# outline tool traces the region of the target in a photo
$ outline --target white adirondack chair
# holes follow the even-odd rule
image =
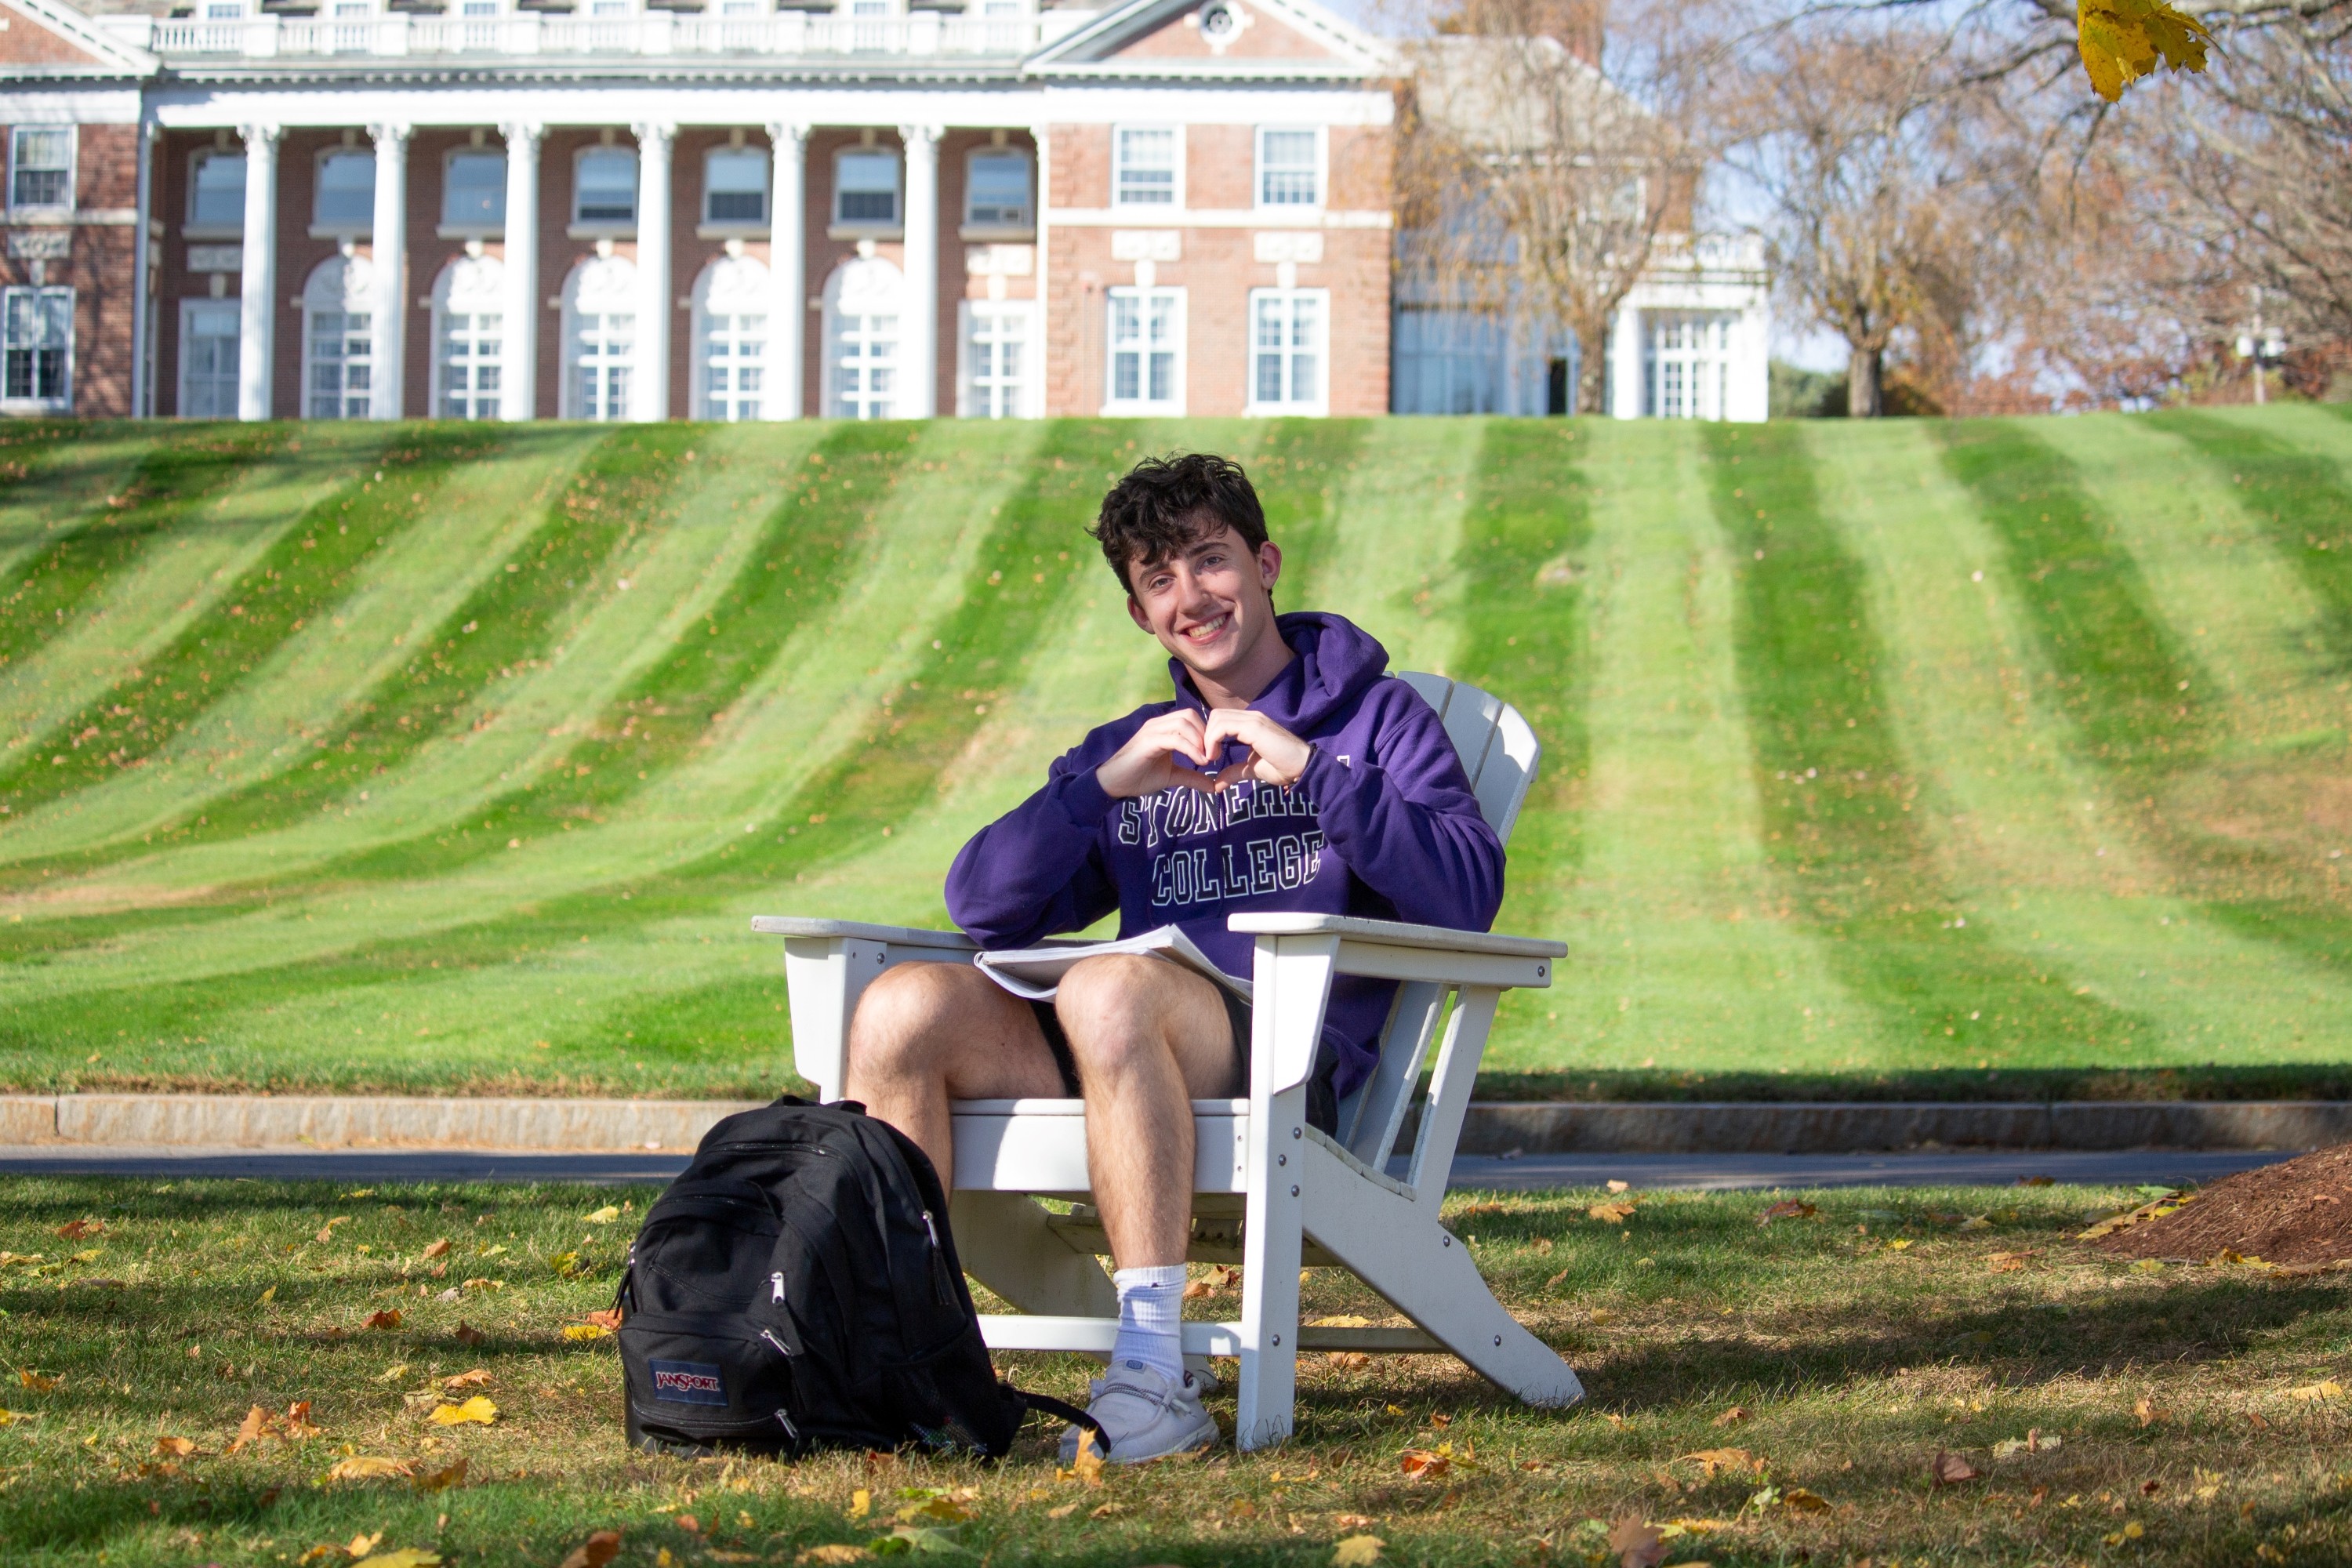
[[[1231,917],[1229,929],[1255,935],[1253,1062],[1248,1099],[1192,1101],[1197,1136],[1193,1259],[1243,1263],[1241,1320],[1184,1324],[1186,1354],[1239,1357],[1237,1441],[1244,1449],[1280,1442],[1293,1431],[1296,1359],[1301,1350],[1449,1351],[1505,1390],[1537,1406],[1568,1406],[1584,1392],[1570,1367],[1501,1308],[1438,1213],[1478,1064],[1503,990],[1548,986],[1563,942],[1326,915],[1263,914]],[[1098,1259],[1108,1247],[1091,1208],[1056,1216],[1032,1197],[1089,1197],[1082,1100],[967,1100],[954,1105],[952,1228],[965,1268],[1019,1310],[981,1320],[992,1348],[1108,1353],[1116,1333],[1116,1292]],[[831,1100],[841,1095],[847,1027],[865,984],[896,963],[970,961],[977,945],[961,934],[824,920],[759,916],[753,930],[783,936],[796,1067]],[[1485,816],[1506,843],[1540,758],[1537,739],[1517,710],[1475,688],[1424,673],[1402,676],[1440,713]],[[1402,981],[1373,1076],[1341,1103],[1337,1139],[1305,1125],[1305,1096],[1331,979],[1341,973]],[[1301,1327],[1298,1288],[1301,1265],[1348,1267],[1417,1328]],[[1437,1055],[1405,1179],[1386,1173],[1433,1039]]]

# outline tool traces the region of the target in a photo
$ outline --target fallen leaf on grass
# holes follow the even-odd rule
[[[2151,1397],[2143,1396],[2135,1403],[2134,1411],[2139,1425],[2144,1427],[2155,1423],[2170,1420],[2170,1413],[2156,1405]]]
[[[335,1226],[351,1222],[348,1215],[338,1215],[330,1219],[316,1235],[316,1240],[321,1243],[331,1242]]]
[[[1782,1505],[1792,1511],[1808,1513],[1826,1511],[1831,1506],[1826,1500],[1802,1487],[1790,1487],[1784,1491],[1780,1499]]]
[[[355,1535],[345,1549],[347,1556],[357,1559],[369,1555],[382,1540],[384,1532],[379,1530],[372,1534]]]
[[[1997,1251],[1990,1255],[1988,1262],[1989,1271],[1996,1273],[2018,1272],[2024,1268],[2028,1260],[2040,1255],[2040,1249],[2021,1249],[2011,1251]]]
[[[2044,1434],[2037,1428],[2029,1430],[2025,1437],[2000,1440],[1993,1446],[1995,1458],[2008,1458],[2019,1453],[2044,1452],[2063,1447],[2063,1438],[2055,1434]]]
[[[1787,1218],[1811,1218],[1818,1213],[1817,1205],[1796,1200],[1783,1200],[1772,1204],[1759,1214],[1758,1223],[1759,1226],[1769,1226],[1773,1220]]]
[[[2249,1424],[2257,1430],[2266,1430],[2272,1426],[2270,1422],[2257,1412],[2249,1411],[2244,1413],[2245,1417]]]
[[[2077,1240],[2095,1240],[2120,1230],[2169,1215],[2192,1201],[2194,1194],[2176,1192],[2158,1198],[2134,1209],[2103,1219],[2076,1236]]]
[[[431,1551],[415,1548],[403,1548],[387,1552],[372,1554],[358,1561],[352,1568],[436,1568],[444,1562],[440,1555]]]
[[[352,1455],[340,1459],[331,1468],[326,1479],[331,1481],[353,1481],[411,1477],[415,1468],[408,1462],[383,1457]]]
[[[797,1568],[833,1568],[836,1565],[872,1560],[873,1553],[864,1546],[847,1543],[826,1543],[801,1551],[793,1560]]]
[[[2345,1391],[2343,1385],[2336,1380],[2330,1379],[2288,1389],[2289,1397],[2299,1401],[2315,1402],[2333,1400],[2341,1397]]]
[[[289,1441],[318,1436],[319,1428],[309,1421],[310,1402],[299,1401],[290,1404],[284,1417],[274,1416],[258,1404],[250,1407],[227,1451],[233,1455],[270,1437]]]
[[[1305,1326],[1321,1328],[1363,1328],[1370,1326],[1369,1319],[1360,1315],[1349,1314],[1320,1317],[1313,1320]]]
[[[1102,1503],[1088,1513],[1089,1519],[1098,1520],[1113,1517],[1125,1511],[1126,1505],[1114,1501]]]
[[[1451,1467],[1451,1457],[1430,1449],[1414,1447],[1403,1450],[1401,1456],[1401,1470],[1408,1477],[1435,1477],[1444,1475]]]
[[[1633,1516],[1627,1516],[1616,1521],[1607,1538],[1607,1550],[1618,1553],[1621,1568],[1657,1568],[1666,1554],[1664,1540],[1660,1530]]]
[[[452,1244],[448,1238],[444,1237],[436,1240],[424,1248],[421,1256],[425,1260],[433,1260],[442,1257],[450,1251]]]
[[[562,1331],[562,1336],[566,1341],[578,1342],[597,1341],[612,1337],[613,1330],[603,1325],[593,1323],[578,1323],[565,1326]]]
[[[1978,1215],[1964,1219],[1957,1228],[1961,1232],[1969,1232],[1993,1228],[1992,1220],[1987,1215]]]
[[[614,1222],[621,1216],[618,1206],[607,1205],[583,1216],[584,1222],[596,1225],[607,1225]]]
[[[1555,1244],[1552,1238],[1546,1237],[1537,1238],[1531,1245],[1532,1249],[1537,1255],[1549,1256],[1554,1249]]]
[[[1337,1352],[1327,1354],[1327,1363],[1336,1370],[1360,1370],[1369,1365],[1371,1359],[1368,1353],[1360,1352]]]
[[[475,1348],[486,1342],[488,1335],[461,1321],[452,1336],[459,1342],[468,1348]]]
[[[445,1404],[435,1408],[428,1418],[436,1424],[448,1426],[466,1424],[489,1425],[495,1422],[498,1413],[498,1406],[486,1396],[475,1395],[459,1404]]]
[[[1545,1289],[1555,1289],[1567,1279],[1570,1269],[1564,1268],[1545,1280]]]
[[[622,1534],[619,1531],[607,1530],[593,1532],[562,1560],[560,1568],[604,1568],[617,1555],[622,1543]]]
[[[383,1373],[376,1374],[375,1381],[385,1383],[396,1382],[404,1376],[409,1369],[406,1363],[390,1364]]]
[[[61,1384],[62,1377],[44,1375],[31,1369],[20,1368],[18,1373],[21,1385],[28,1391],[44,1394],[53,1392]]]
[[[1076,1510],[1080,1505],[1076,1500],[1068,1503],[1056,1506],[1046,1510],[1048,1518],[1058,1520],[1066,1518]]]
[[[1500,1215],[1507,1212],[1505,1204],[1488,1201],[1473,1203],[1462,1206],[1451,1216],[1456,1220]]]
[[[1071,1468],[1088,1488],[1101,1487],[1104,1458],[1097,1447],[1097,1439],[1091,1430],[1082,1428]]]
[[[158,1437],[154,1449],[155,1455],[180,1458],[186,1458],[197,1452],[197,1446],[193,1440],[183,1436],[164,1436]]]
[[[1895,1238],[1887,1241],[1885,1245],[1887,1249],[1893,1251],[1901,1251],[1908,1248],[1914,1245],[1911,1238]]]
[[[1931,1479],[1937,1487],[1958,1484],[1980,1479],[1982,1473],[1960,1456],[1939,1448],[1929,1465]]]
[[[976,1516],[965,1500],[950,1495],[943,1495],[930,1498],[898,1510],[895,1516],[899,1521],[911,1523],[923,1521],[950,1525],[967,1522]]]
[[[1613,1194],[1621,1194],[1629,1190],[1631,1184],[1624,1180],[1617,1179],[1609,1179],[1605,1184],[1607,1190]]]
[[[453,1391],[488,1387],[493,1381],[493,1375],[485,1368],[477,1368],[440,1380],[441,1386]]]
[[[845,1511],[845,1517],[854,1521],[866,1518],[871,1511],[872,1497],[870,1489],[862,1488],[854,1490],[850,1505]]]
[[[367,1319],[364,1327],[373,1330],[397,1330],[403,1322],[403,1315],[399,1310],[387,1309],[375,1311]]]
[[[1366,1568],[1381,1560],[1385,1543],[1381,1538],[1367,1533],[1360,1533],[1343,1538],[1335,1544],[1332,1568]]]
[[[77,1218],[58,1228],[55,1234],[63,1238],[77,1240],[101,1234],[105,1231],[106,1226],[102,1220],[85,1218]]]
[[[1735,1405],[1715,1418],[1710,1424],[1716,1426],[1727,1426],[1748,1419],[1750,1414],[1742,1406]]]
[[[468,1468],[468,1460],[461,1455],[444,1468],[417,1476],[413,1483],[419,1493],[435,1493],[464,1483]]]
[[[1610,1224],[1622,1225],[1636,1212],[1637,1205],[1629,1201],[1595,1203],[1588,1206],[1587,1213],[1591,1219]]]
[[[583,1321],[588,1324],[616,1331],[622,1324],[623,1314],[619,1308],[593,1310],[584,1315]]]
[[[1737,1447],[1723,1447],[1697,1451],[1681,1456],[1679,1459],[1699,1463],[1707,1477],[1711,1478],[1723,1469],[1744,1471],[1761,1468],[1748,1450]]]

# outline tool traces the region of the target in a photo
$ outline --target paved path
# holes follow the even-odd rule
[[[2188,1151],[1946,1152],[1821,1155],[1685,1154],[1536,1154],[1515,1159],[1465,1155],[1455,1161],[1454,1188],[1519,1191],[1600,1185],[1614,1178],[1645,1189],[1722,1190],[1884,1185],[2011,1184],[2043,1174],[2063,1183],[2128,1185],[2202,1182],[2291,1157],[2288,1152]],[[507,1153],[466,1150],[252,1150],[126,1147],[101,1152],[65,1145],[0,1146],[0,1175],[115,1175],[179,1179],[200,1177],[351,1182],[535,1182],[657,1184],[671,1179],[687,1163],[684,1153]]]

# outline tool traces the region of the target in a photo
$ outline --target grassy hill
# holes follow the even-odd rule
[[[1516,842],[1503,928],[1570,940],[1557,988],[1508,1000],[1489,1065],[1573,1088],[1742,1075],[2006,1075],[2177,1068],[2289,1083],[2351,1063],[2352,420],[2311,407],[2052,421],[1749,426],[1455,420],[649,426],[6,426],[0,454],[0,1082],[26,1087],[190,1084],[757,1094],[782,1081],[790,1061],[778,951],[745,929],[752,913],[824,913],[933,924],[947,859],[1088,726],[1165,689],[1164,667],[1079,531],[1106,485],[1139,454],[1187,445],[1246,462],[1289,559],[1281,602],[1345,612],[1386,641],[1395,665],[1465,676],[1519,703],[1549,750]]]

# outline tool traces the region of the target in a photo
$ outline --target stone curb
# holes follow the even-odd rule
[[[1690,1102],[1577,1103],[1473,1102],[1458,1144],[1462,1153],[1838,1153],[1929,1148],[2296,1150],[2352,1141],[2352,1101],[2063,1101],[2055,1102]],[[757,1101],[113,1094],[0,1095],[0,1145],[205,1146],[219,1148],[446,1148],[578,1152],[690,1151],[714,1122]]]

